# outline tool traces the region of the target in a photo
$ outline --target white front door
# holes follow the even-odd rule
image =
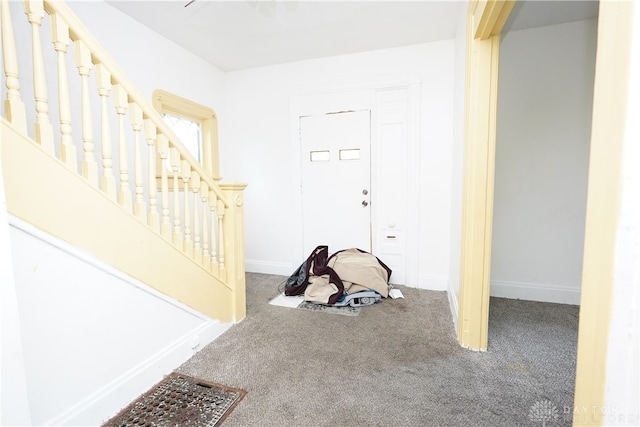
[[[329,253],[354,247],[371,252],[371,217],[370,137],[370,110],[332,113],[300,117],[300,126],[302,194],[303,249],[305,257],[318,245],[329,245]]]

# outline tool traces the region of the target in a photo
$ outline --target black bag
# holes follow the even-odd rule
[[[321,245],[316,247],[308,257],[285,282],[284,294],[288,296],[299,295],[303,295],[308,284],[310,274],[317,274],[313,272],[315,270],[319,273],[326,265],[328,257],[328,246],[324,245]]]
[[[334,270],[327,265],[328,257],[328,246],[321,245],[316,247],[305,261],[285,282],[284,294],[288,296],[303,295],[309,283],[310,276],[316,276],[329,275],[329,282],[334,283],[338,290],[328,298],[328,305],[335,304],[342,296],[344,292],[344,286],[342,281]]]

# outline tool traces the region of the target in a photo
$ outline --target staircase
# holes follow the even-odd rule
[[[245,294],[243,208],[243,184],[218,182],[218,164],[202,166],[186,149],[148,100],[144,98],[80,21],[62,1],[33,1],[17,2],[0,0],[3,75],[2,92],[4,103],[0,120],[0,170],[9,217],[35,234],[40,233],[112,270],[110,274],[149,288],[143,292],[160,296],[206,324],[238,322],[245,317]],[[31,403],[31,421],[37,424],[95,423],[77,414],[110,415],[165,374],[151,361],[145,367],[122,365],[116,379],[95,380],[101,390],[86,390],[83,397],[65,396],[69,408],[34,408],[40,400],[39,391],[28,390]],[[184,326],[194,334],[172,337],[170,347],[197,348],[213,335],[201,327]],[[128,395],[114,400],[109,404],[96,403],[102,397],[109,395],[143,368],[154,373],[145,377],[145,386],[126,387]],[[38,383],[29,368],[31,362],[26,354],[25,360],[27,383]],[[23,345],[29,346],[23,318],[33,314],[20,313]],[[79,298],[54,309],[58,312],[87,301]],[[65,281],[74,275],[74,271],[63,271],[51,281]],[[15,287],[19,295],[22,284],[16,273]],[[166,360],[167,350],[160,349],[158,359]],[[172,319],[158,319],[158,324],[172,324]],[[65,386],[52,384],[51,390],[61,390]],[[82,371],[72,375],[88,375]]]
[[[15,37],[9,1],[2,1],[2,36],[6,94],[2,124],[2,159],[9,213],[71,244],[87,251],[116,268],[199,311],[224,322],[237,321],[245,316],[242,194],[245,185],[219,183],[183,146],[148,100],[144,98],[62,1],[25,1],[25,14],[13,18],[26,19],[31,27],[31,40],[20,40]],[[33,70],[18,70],[19,57],[30,52]],[[48,35],[42,29],[46,19],[52,40],[43,40]],[[26,90],[20,86],[31,80],[34,85]],[[44,46],[51,47],[53,53],[44,54]],[[33,99],[26,99],[23,93],[33,93]],[[44,63],[53,56],[57,63]],[[49,82],[55,82],[57,87],[48,89]]]

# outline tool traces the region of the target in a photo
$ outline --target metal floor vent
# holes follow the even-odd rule
[[[227,387],[222,385],[205,381],[174,372],[166,377],[149,391],[125,408],[118,414],[106,422],[102,427],[124,427],[185,426],[206,426],[210,427],[220,425],[229,414],[246,394],[244,390]]]

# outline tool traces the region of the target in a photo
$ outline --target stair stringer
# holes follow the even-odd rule
[[[33,140],[18,133],[8,122],[0,117],[2,161],[8,213],[13,215],[66,242],[90,253],[102,261],[165,294],[221,322],[237,321],[234,311],[233,292],[231,288],[202,267],[115,202],[105,197],[101,190],[90,185],[83,178],[64,167],[62,162],[44,152]]]

